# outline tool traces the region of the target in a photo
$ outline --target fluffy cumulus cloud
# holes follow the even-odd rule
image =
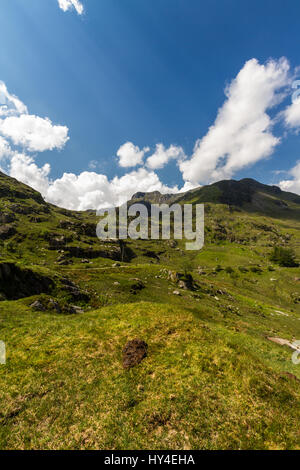
[[[10,163],[10,176],[15,178],[32,187],[43,194],[45,194],[49,183],[48,180],[48,176],[50,172],[50,164],[45,164],[41,169],[36,165],[32,157],[22,154],[15,153],[13,156]]]
[[[142,164],[145,153],[149,151],[149,147],[146,147],[142,149],[135,145],[131,142],[127,142],[121,146],[117,152],[117,156],[119,157],[119,165],[122,167],[133,167]]]
[[[83,4],[78,0],[58,0],[58,4],[61,9],[65,12],[72,9],[75,9],[78,14],[81,15],[83,14],[84,10]]]
[[[29,114],[27,107],[19,98],[9,93],[4,82],[0,81],[0,155],[19,151],[18,147],[22,147],[22,151],[33,152],[42,152],[47,150],[62,149],[68,140],[68,129],[66,126],[54,125],[48,117],[43,118],[35,115]]]
[[[291,178],[287,180],[282,180],[279,184],[280,188],[285,191],[293,192],[299,194],[300,194],[300,161],[298,161],[296,165],[289,173],[291,177]]]
[[[22,147],[31,152],[42,152],[46,150],[61,149],[68,140],[68,128],[65,126],[61,126],[53,125],[50,119],[32,115],[23,114],[19,116],[11,116],[0,121],[0,133],[11,140],[14,145]]]
[[[12,151],[7,141],[1,136],[0,137],[0,160],[10,156],[12,155]]]
[[[300,98],[296,99],[291,105],[287,107],[283,114],[286,126],[289,128],[299,130],[300,126]]]
[[[180,147],[173,145],[166,149],[163,144],[157,144],[155,152],[147,159],[146,164],[148,168],[153,169],[160,169],[164,167],[170,160],[177,160],[182,161],[186,158],[183,149]]]
[[[15,115],[27,114],[28,112],[27,108],[22,101],[15,96],[9,93],[5,83],[2,81],[0,81],[0,118]]]
[[[21,181],[39,191],[47,201],[66,208],[82,210],[92,208],[96,209],[124,203],[137,191],[152,191],[157,190],[163,193],[178,191],[178,186],[170,187],[164,185],[153,171],[143,168],[128,173],[123,176],[108,180],[107,176],[93,171],[87,171],[77,175],[70,173],[66,173],[60,178],[53,181],[50,177],[51,166],[47,163],[40,168],[29,152],[39,152],[63,148],[69,138],[67,127],[53,124],[50,119],[29,114],[26,106],[15,96],[9,93],[5,84],[0,81],[0,151],[1,167],[3,171],[2,160],[6,172]],[[143,163],[143,157],[149,148],[141,149],[128,141],[118,151],[119,162],[122,167],[132,167]],[[89,169],[95,169],[97,162],[91,161]]]
[[[298,101],[279,113],[276,108],[272,119],[269,111],[284,101],[287,86],[291,83],[288,60],[284,59],[260,64],[255,58],[247,62],[227,88],[225,102],[219,110],[215,121],[204,137],[197,141],[192,155],[188,158],[181,147],[174,145],[166,147],[161,143],[156,146],[151,154],[149,147],[141,148],[131,142],[124,143],[117,152],[119,166],[125,169],[131,168],[123,175],[110,179],[104,174],[97,173],[98,162],[92,160],[88,165],[90,171],[85,171],[79,174],[65,173],[58,179],[52,180],[50,176],[51,169],[49,163],[39,167],[31,153],[63,148],[68,140],[68,127],[54,124],[49,119],[29,114],[26,106],[15,96],[9,93],[4,83],[0,81],[0,159],[1,167],[12,176],[40,191],[47,201],[66,208],[76,210],[97,209],[119,205],[130,199],[135,192],[159,191],[165,193],[184,192],[203,184],[232,176],[239,170],[270,156],[282,139],[274,134],[274,123],[280,120],[289,128],[297,128],[300,124],[300,114]],[[181,189],[176,186],[170,187],[164,184],[155,171],[165,167],[170,161],[175,161],[182,173],[184,185]],[[300,193],[300,162],[290,171],[290,178],[279,183],[282,189]],[[66,10],[77,2],[61,1]]]
[[[225,178],[230,177],[237,171],[271,155],[276,147],[280,142],[280,138],[273,135],[272,130],[273,122],[267,112],[284,98],[283,89],[289,82],[289,64],[285,58],[278,61],[273,60],[261,65],[256,59],[248,60],[237,76],[226,89],[226,101],[219,110],[215,123],[210,127],[206,135],[196,143],[191,160],[182,162],[180,166],[184,179],[192,182],[205,183]]]
[[[177,186],[169,187],[163,184],[155,173],[142,168],[128,173],[121,177],[115,177],[109,181],[106,175],[86,171],[78,175],[70,173],[65,173],[62,177],[52,181],[48,177],[51,168],[47,164],[40,168],[35,164],[32,158],[24,155],[15,155],[12,160],[10,175],[31,186],[42,194],[47,201],[62,207],[74,210],[78,210],[97,209],[120,205],[130,199],[135,192],[142,191],[159,191],[162,193],[170,193],[179,191]]]

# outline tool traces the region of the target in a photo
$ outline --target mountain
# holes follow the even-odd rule
[[[185,240],[99,240],[96,235],[97,218],[93,211],[79,212],[59,208],[45,202],[39,193],[0,172],[0,340],[6,344],[6,365],[0,365],[1,410],[0,415],[0,449],[7,449],[193,449],[299,449],[300,391],[300,368],[292,359],[297,353],[291,344],[300,337],[300,272],[296,262],[300,260],[300,196],[248,179],[237,181],[223,181],[180,194],[136,193],[129,203],[205,203],[205,245],[201,251],[185,251]],[[137,364],[129,369],[128,358]],[[296,263],[285,263],[292,258]]]
[[[265,213],[272,216],[280,214],[286,215],[286,210],[298,213],[300,206],[300,196],[292,193],[282,191],[279,187],[266,185],[258,182],[252,179],[243,179],[239,181],[231,180],[224,180],[216,183],[191,190],[181,194],[162,194],[157,191],[148,193],[137,193],[133,195],[131,202],[159,204],[166,203],[205,203],[224,204],[243,208],[248,211],[256,211],[260,213]]]

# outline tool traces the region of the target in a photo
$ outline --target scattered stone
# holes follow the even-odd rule
[[[197,270],[199,275],[206,275],[207,273],[205,269],[200,266],[198,266]]]
[[[48,306],[50,310],[54,310],[58,313],[61,313],[62,311],[62,310],[58,302],[53,299],[50,299]]]
[[[113,283],[113,285],[118,286],[121,284],[117,281]]]
[[[65,266],[73,264],[73,262],[74,261],[70,260],[63,258],[64,259],[59,259],[61,260],[57,261],[57,264],[61,266]]]
[[[68,279],[65,278],[61,281],[64,286],[64,290],[65,290],[72,296],[73,300],[86,302],[89,300],[89,296],[88,292],[84,291],[81,291],[79,287]]]
[[[168,274],[168,280],[170,280],[172,282],[177,283],[184,275],[178,272],[173,271],[169,271]]]
[[[293,303],[297,304],[300,303],[300,294],[297,292],[293,293],[292,292],[291,296]]]
[[[71,313],[75,313],[79,314],[80,313],[84,313],[84,311],[81,307],[72,305],[72,306],[69,307],[70,314]]]
[[[0,227],[0,238],[1,240],[5,240],[14,236],[17,232],[14,226],[10,225],[3,225],[1,226]]]
[[[170,240],[169,244],[171,248],[176,248],[177,246],[177,242],[174,240]]]
[[[188,288],[185,281],[179,281],[178,283],[178,287],[182,289],[187,290]]]
[[[81,263],[86,264],[90,264],[90,261],[87,259],[83,259],[82,258]]]
[[[177,290],[176,290],[172,292],[174,293],[172,294],[179,296],[182,294]]]
[[[15,215],[11,213],[4,213],[0,214],[0,224],[8,224],[15,221],[16,219]]]
[[[279,315],[280,315],[284,316],[289,317],[289,314],[286,313],[278,310],[274,311]]]
[[[54,237],[49,239],[49,249],[52,250],[57,250],[61,249],[65,247],[67,243],[67,241],[66,237],[62,236],[60,237]]]
[[[44,306],[41,302],[37,300],[38,301],[36,301],[32,304],[30,306],[33,310],[38,311],[44,311],[46,310]]]
[[[289,341],[285,339],[277,337],[267,337],[268,340],[273,342],[279,345],[286,346],[287,346],[295,351],[298,351],[300,354],[300,346],[295,345],[297,344],[292,343]]]
[[[124,369],[128,369],[133,367],[141,363],[143,359],[147,357],[148,346],[147,343],[139,339],[133,339],[135,340],[128,341],[123,350],[123,365]]]
[[[111,266],[114,268],[122,266],[119,264],[121,263],[116,262],[118,263],[115,263]]]
[[[135,294],[140,291],[144,289],[145,288],[145,284],[139,279],[132,279],[136,282],[135,283],[131,285],[130,293]]]

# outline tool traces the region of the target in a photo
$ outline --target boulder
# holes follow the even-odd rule
[[[46,310],[43,304],[38,300],[36,301],[32,304],[30,306],[33,310],[38,311],[44,311]]]
[[[15,215],[11,213],[4,213],[0,214],[0,224],[8,224],[15,221],[16,219]]]
[[[140,291],[144,289],[145,287],[144,283],[139,279],[134,279],[135,283],[131,285],[131,289],[130,290],[131,293],[135,294]]]
[[[3,225],[1,226],[0,227],[0,238],[1,240],[5,240],[14,236],[17,232],[14,226],[10,225]]]
[[[62,311],[62,310],[58,302],[53,299],[50,299],[48,306],[48,307],[50,310],[54,310],[58,313],[61,313]]]
[[[68,292],[72,299],[76,301],[80,301],[87,302],[89,299],[89,295],[86,291],[82,291],[78,286],[69,280],[65,278],[60,282],[62,282],[64,290]]]
[[[173,271],[169,271],[168,274],[168,280],[170,280],[172,282],[177,283],[184,275],[181,273]]]
[[[66,237],[62,236],[60,237],[58,237],[50,238],[49,243],[49,249],[52,250],[58,250],[64,248],[66,245],[67,241]]]

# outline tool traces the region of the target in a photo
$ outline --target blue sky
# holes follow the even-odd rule
[[[280,184],[282,188],[300,193],[299,141],[300,117],[299,106],[291,101],[293,81],[298,78],[300,30],[299,25],[300,5],[298,1],[176,0],[77,0],[77,7],[83,5],[83,13],[71,7],[72,0],[49,0],[9,0],[0,2],[0,77],[8,111],[1,116],[0,167],[5,171],[41,191],[47,200],[66,207],[80,209],[122,202],[137,190],[181,190],[225,178],[253,177],[263,182]],[[240,73],[240,79],[229,90],[229,97],[223,92]],[[27,109],[17,110],[12,97],[16,97]],[[235,118],[245,123],[234,130]],[[250,104],[247,96],[247,86],[253,98]],[[218,110],[222,110],[220,120],[216,122]],[[250,77],[257,76],[257,83]]]

